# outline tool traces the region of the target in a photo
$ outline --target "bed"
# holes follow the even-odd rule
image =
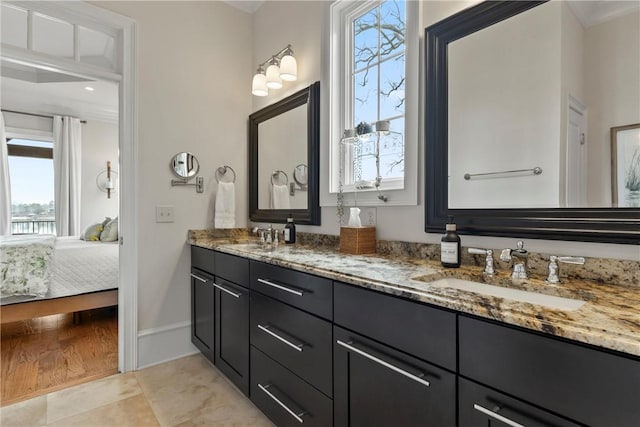
[[[81,240],[77,237],[59,237],[54,240],[50,258],[46,256],[46,248],[40,245],[40,253],[45,254],[42,258],[48,260],[48,271],[44,276],[48,286],[46,293],[5,296],[0,297],[0,324],[54,314],[76,312],[97,308],[118,305],[118,242],[90,242]],[[33,237],[46,242],[46,237]],[[0,242],[0,249],[5,250],[6,248]]]

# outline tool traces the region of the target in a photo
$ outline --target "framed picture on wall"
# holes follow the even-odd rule
[[[613,205],[617,207],[640,207],[640,123],[630,125],[611,128],[612,166],[612,191]]]

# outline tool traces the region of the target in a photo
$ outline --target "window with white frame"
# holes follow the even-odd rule
[[[339,192],[341,183],[343,192],[364,191],[376,188],[376,182],[381,190],[402,190],[407,188],[408,171],[417,181],[417,149],[417,95],[413,99],[404,97],[406,93],[417,93],[417,1],[391,0],[359,2],[341,0],[332,4],[331,81],[331,165],[330,192]],[[384,134],[374,132],[349,144],[340,143],[345,129],[355,129],[360,123],[370,124],[375,131],[375,122],[389,121],[391,132]],[[415,201],[415,198],[404,196],[404,200]],[[360,202],[366,202],[366,198],[358,195]]]

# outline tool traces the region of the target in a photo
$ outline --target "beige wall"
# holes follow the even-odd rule
[[[585,31],[585,68],[586,102],[588,109],[588,189],[588,199],[591,206],[608,206],[611,202],[611,168],[610,128],[629,124],[640,123],[640,79],[636,76],[640,75],[640,12],[620,17],[589,28]]]
[[[212,208],[216,186],[214,172],[217,167],[227,164],[236,170],[236,224],[241,227],[247,225],[247,118],[251,111],[250,85],[253,65],[251,61],[251,16],[222,2],[99,2],[94,4],[132,18],[137,22],[137,77],[139,212],[139,249],[138,324],[140,331],[189,321],[189,282],[190,254],[185,242],[187,230],[212,227]],[[194,187],[170,187],[170,181],[173,177],[168,165],[171,158],[179,151],[191,151],[199,158],[205,188],[203,194],[196,194]],[[155,205],[175,205],[175,223],[155,223]]]
[[[108,199],[107,194],[99,190],[96,183],[96,178],[98,174],[106,169],[106,162],[111,160],[113,170],[118,172],[118,125],[114,123],[108,123],[95,120],[88,120],[82,127],[82,163],[81,230],[94,223],[103,221],[105,217],[115,218],[118,214],[119,204],[119,196],[117,192]]]
[[[317,80],[321,80],[322,89],[321,104],[321,149],[326,150],[328,145],[328,120],[328,71],[329,51],[328,46],[329,8],[330,2],[275,2],[264,2],[253,18],[254,32],[253,41],[254,69],[259,57],[260,62],[289,42],[295,46],[300,69],[305,71],[295,85],[295,89],[303,87]],[[424,233],[423,162],[423,132],[421,128],[419,154],[419,205],[403,207],[378,207],[376,211],[377,221],[377,238],[382,239],[437,243],[442,235]],[[527,239],[526,246],[529,250],[557,254],[578,255],[640,260],[640,253],[638,247],[627,245],[601,244]],[[422,62],[424,28],[450,15],[478,2],[474,1],[421,1],[420,6],[420,34],[421,42],[420,53]],[[335,207],[322,207],[322,226],[299,226],[299,230],[318,233],[340,234]],[[514,247],[516,238],[506,238],[475,236],[462,236],[464,245],[495,248]],[[253,97],[253,109],[257,110],[286,94],[282,90],[277,95],[261,98]],[[422,81],[419,93],[411,95],[420,98],[420,118],[424,117],[424,98],[421,93],[425,85]],[[287,22],[294,22],[292,27],[277,24],[284,21],[280,16],[287,16]],[[292,94],[294,87],[285,86],[285,92]],[[321,171],[328,171],[327,165],[321,165]],[[421,65],[420,75],[423,80],[424,69]],[[321,182],[328,180],[327,176],[321,176]]]
[[[561,60],[560,51],[560,3],[551,2],[454,42],[448,47],[449,157],[449,206],[455,208],[472,208],[480,206],[488,208],[559,207],[559,144],[561,140],[560,115]],[[466,173],[481,173],[519,169],[530,169],[540,166],[544,172],[540,175],[527,174],[489,179],[463,179]]]
[[[214,171],[219,165],[228,164],[237,172],[236,203],[236,225],[247,225],[247,117],[251,113],[318,80],[322,81],[321,97],[322,109],[321,144],[326,147],[328,107],[327,84],[329,2],[319,1],[265,2],[255,14],[250,15],[220,2],[97,2],[100,6],[135,19],[137,23],[138,76],[137,80],[139,205],[139,329],[144,330],[185,322],[189,320],[189,255],[185,240],[187,230],[212,226],[212,206],[215,189]],[[252,97],[249,90],[252,75],[258,63],[288,43],[293,44],[299,66],[299,80],[264,98]],[[377,209],[378,238],[422,242],[439,242],[440,234],[424,234],[424,208],[422,200],[419,206],[399,207],[381,207]],[[639,259],[638,248],[634,246],[536,240],[527,240],[529,250],[563,254]],[[205,194],[198,194],[191,188],[170,188],[169,159],[178,151],[191,150],[200,160],[205,186]],[[421,2],[421,29],[474,2]],[[323,207],[321,227],[299,226],[304,231],[339,234],[334,207]],[[464,245],[495,247],[514,246],[515,238],[463,236]],[[155,205],[175,205],[176,223],[155,224]],[[420,180],[424,174],[420,160]],[[420,145],[420,159],[424,154]]]

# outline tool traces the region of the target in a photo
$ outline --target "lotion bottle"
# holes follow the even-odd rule
[[[296,233],[294,221],[292,217],[288,217],[287,220],[287,224],[285,225],[284,232],[284,240],[286,244],[291,244],[295,243],[296,239]]]
[[[453,268],[458,268],[461,264],[461,240],[456,231],[456,225],[453,221],[453,217],[449,216],[449,222],[446,226],[446,234],[441,239],[441,262],[444,267]]]

